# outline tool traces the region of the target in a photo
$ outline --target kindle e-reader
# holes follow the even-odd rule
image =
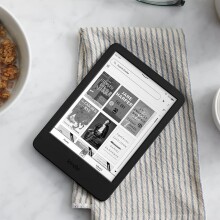
[[[184,102],[184,98],[182,94],[168,82],[160,76],[153,70],[142,62],[125,48],[118,44],[113,44],[101,57],[91,70],[51,119],[35,139],[33,145],[38,151],[68,175],[96,198],[100,200],[106,200],[125,177],[180,108]]]

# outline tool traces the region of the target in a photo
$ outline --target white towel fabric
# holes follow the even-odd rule
[[[198,150],[196,129],[187,63],[184,35],[182,30],[176,29],[146,28],[135,28],[86,28],[80,29],[79,63],[78,70],[78,82],[80,82],[90,69],[96,62],[110,45],[116,42],[122,45],[134,54],[172,84],[184,94],[186,101],[184,105],[167,126],[115,191],[109,199],[104,202],[100,202],[75,183],[73,185],[72,203],[74,208],[91,208],[92,219],[97,220],[129,220],[144,219],[142,220],[155,219],[205,219],[205,211],[200,180],[198,156]]]

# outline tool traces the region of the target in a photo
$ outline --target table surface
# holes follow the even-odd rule
[[[71,208],[72,180],[57,169],[34,150],[32,146],[32,141],[36,135],[76,86],[78,35],[79,28],[89,26],[134,26],[157,27],[182,27],[186,35],[189,65],[199,141],[199,150],[201,175],[207,218],[212,219],[220,215],[219,203],[220,193],[220,158],[220,133],[216,128],[212,120],[211,109],[212,100],[216,91],[220,86],[220,22],[217,17],[213,0],[201,0],[187,1],[185,7],[159,7],[147,5],[131,0],[46,0],[34,0],[30,1],[22,0],[17,1],[11,0],[1,0],[1,4],[13,13],[20,21],[29,39],[32,53],[32,68],[29,81],[23,95],[19,100],[7,113],[0,117],[0,145],[1,149],[0,158],[0,220],[41,219],[67,220],[71,219],[83,220],[90,219],[90,210],[77,210]]]

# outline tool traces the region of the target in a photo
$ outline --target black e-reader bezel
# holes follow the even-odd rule
[[[126,176],[160,133],[184,103],[184,96],[173,86],[135,56],[121,45],[116,43],[111,45],[82,81],[72,93],[56,113],[36,137],[33,143],[34,147],[38,151],[85,189],[99,200],[103,201],[107,199]],[[112,182],[111,182],[66,146],[50,133],[50,132],[55,126],[65,113],[71,106],[97,74],[115,52],[117,52],[135,66],[169,93],[176,98],[176,101],[154,129],[122,169],[117,175]]]

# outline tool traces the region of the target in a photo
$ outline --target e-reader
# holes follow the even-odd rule
[[[112,193],[133,167],[184,103],[184,96],[173,86],[148,66],[141,61],[125,48],[118,44],[112,44],[89,72],[60,108],[36,137],[33,144],[38,151],[68,175],[75,181],[95,197],[100,200],[106,200]]]

